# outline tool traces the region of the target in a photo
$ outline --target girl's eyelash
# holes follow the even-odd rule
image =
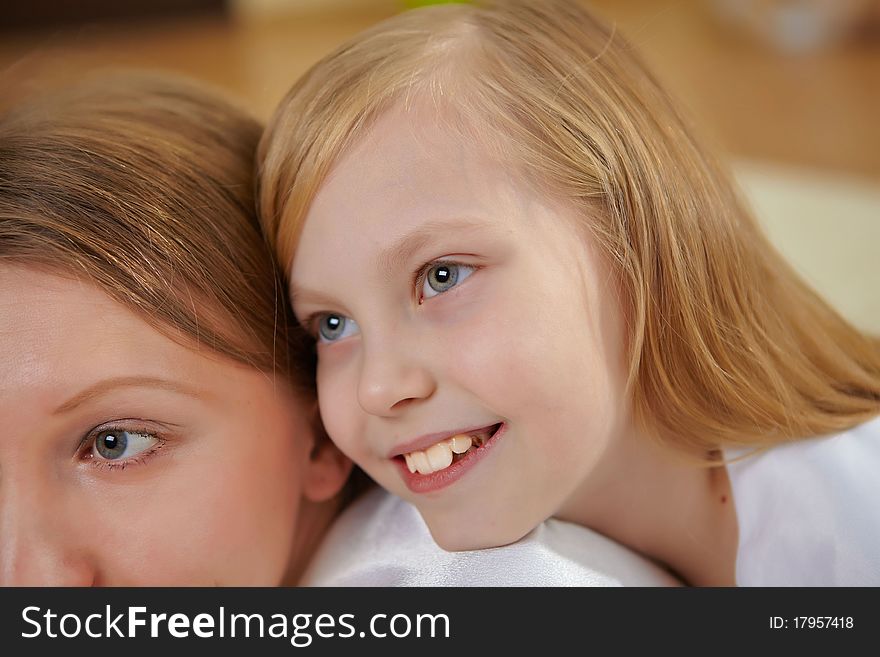
[[[424,284],[425,277],[430,269],[432,267],[442,263],[455,264],[449,261],[440,260],[436,260],[425,263],[413,272],[412,281],[412,290],[417,302],[421,304],[423,301],[420,290]]]
[[[441,258],[424,263],[413,272],[411,278],[411,285],[413,293],[418,303],[423,303],[419,290],[421,290],[428,272],[434,267],[438,265],[452,265],[464,267],[480,268],[476,265],[470,265],[450,259]],[[319,311],[310,314],[299,321],[300,325],[307,334],[317,341],[318,337],[318,330],[317,325],[319,320],[324,316],[331,314],[343,314],[324,311]]]
[[[315,312],[310,314],[301,320],[299,321],[300,325],[303,329],[312,339],[317,340],[318,335],[317,332],[317,324],[319,319],[323,316],[329,314],[326,312]]]
[[[463,263],[453,259],[442,258],[426,262],[413,273],[412,286],[416,301],[420,304],[425,303],[421,291],[424,285],[426,276],[431,269],[440,265],[448,265],[460,267],[469,267],[475,269],[480,268],[476,265]]]
[[[90,452],[83,458],[94,468],[106,470],[117,470],[121,471],[128,467],[141,465],[151,459],[159,449],[165,445],[165,441],[160,441],[150,449],[124,461],[112,461],[95,458]]]

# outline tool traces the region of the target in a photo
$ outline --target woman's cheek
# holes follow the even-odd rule
[[[210,585],[229,574],[214,568],[213,560],[219,543],[217,509],[225,507],[226,499],[220,499],[205,489],[202,479],[189,470],[187,486],[169,482],[167,476],[151,485],[149,494],[115,495],[110,489],[95,497],[116,498],[112,514],[104,511],[104,518],[90,534],[103,545],[97,556],[102,582],[111,585]]]
[[[148,493],[127,499],[124,525],[117,528],[117,544],[128,542],[132,549],[119,553],[127,556],[129,570],[145,572],[146,582],[169,584],[273,585],[279,583],[286,569],[297,523],[302,477],[296,462],[302,458],[298,425],[290,419],[284,407],[244,396],[251,411],[204,421],[199,431],[193,431],[176,452],[153,471]],[[270,399],[271,389],[263,392]]]

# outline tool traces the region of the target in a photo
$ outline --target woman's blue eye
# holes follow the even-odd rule
[[[447,262],[443,262],[432,265],[425,274],[421,294],[422,298],[429,298],[447,291],[463,281],[475,271],[475,267]]]
[[[353,319],[337,314],[325,314],[319,318],[318,328],[319,340],[322,342],[334,342],[354,334],[357,332],[357,324]]]
[[[148,433],[124,430],[105,430],[98,433],[95,439],[92,451],[93,456],[105,460],[112,461],[131,458],[155,446],[160,441],[157,437]]]

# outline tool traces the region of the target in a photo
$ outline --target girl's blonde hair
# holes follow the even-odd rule
[[[261,131],[259,123],[216,93],[189,81],[156,74],[130,72],[107,75],[45,94],[0,116],[0,264],[35,266],[60,275],[84,278],[179,342],[199,345],[269,373],[290,374],[288,336],[290,312],[271,250],[262,237],[255,213],[253,159]],[[303,368],[301,385],[304,391],[312,391],[309,368]]]
[[[692,129],[623,39],[572,0],[510,0],[479,5],[447,5],[408,12],[373,27],[316,64],[289,92],[268,126],[259,148],[261,222],[282,263],[290,264],[308,207],[336,159],[391,105],[420,99],[455,114],[472,135],[498,134],[505,158],[548,191],[574,206],[617,275],[628,329],[629,387],[636,417],[672,446],[702,454],[725,445],[760,445],[843,430],[880,413],[880,342],[855,330],[800,280],[769,243],[738,196],[726,171],[695,141]]]

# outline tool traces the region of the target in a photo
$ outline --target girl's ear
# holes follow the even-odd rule
[[[314,403],[311,413],[311,425],[313,429],[314,440],[307,465],[303,490],[305,497],[312,502],[322,502],[330,499],[339,493],[347,481],[353,466],[352,462],[336,447],[327,434],[320,419],[317,403]]]

